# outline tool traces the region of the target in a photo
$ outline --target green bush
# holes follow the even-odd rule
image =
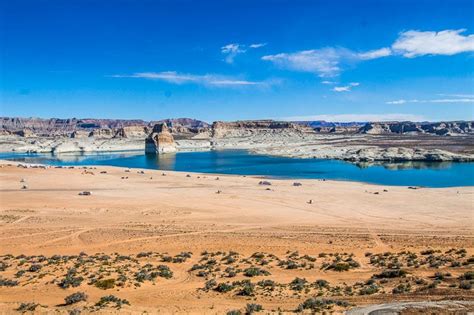
[[[82,301],[86,301],[88,297],[84,292],[77,292],[70,295],[65,298],[65,304],[68,305],[74,304]]]
[[[115,286],[115,279],[114,279],[110,278],[112,279],[108,279],[100,280],[96,281],[94,285],[98,288],[101,289],[105,290],[114,288]]]
[[[249,315],[255,313],[253,312],[258,312],[263,310],[263,309],[262,305],[259,304],[249,303],[246,306],[245,310],[245,314]]]

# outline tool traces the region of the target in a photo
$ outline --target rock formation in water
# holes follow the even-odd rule
[[[152,131],[150,135],[145,139],[145,154],[158,154],[176,152],[176,143],[174,140],[173,136],[170,132],[168,128],[166,123],[159,123],[154,126]]]

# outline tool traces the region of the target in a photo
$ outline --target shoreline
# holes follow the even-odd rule
[[[242,149],[259,154],[283,157],[309,159],[315,158],[324,159],[335,159],[354,163],[361,162],[396,162],[400,161],[441,162],[447,161],[458,162],[474,162],[474,153],[471,142],[472,135],[467,135],[446,137],[430,135],[378,135],[356,134],[323,134],[267,130],[248,134],[242,130],[234,134],[224,135],[220,137],[190,138],[181,138],[176,140],[177,149],[182,152],[205,151],[227,149]],[[25,153],[30,152],[59,154],[64,153],[76,153],[115,152],[132,150],[137,151],[141,150],[145,151],[145,138],[132,137],[128,138],[99,138],[95,137],[79,138],[55,137],[22,137],[2,136],[0,140],[0,151]]]
[[[88,168],[109,167],[147,171],[169,172],[188,173],[206,176],[222,176],[245,177],[264,179],[299,181],[305,180],[338,182],[357,183],[376,186],[397,187],[403,187],[413,189],[436,189],[451,188],[474,187],[474,185],[459,185],[437,186],[413,185],[400,185],[379,183],[354,179],[313,178],[301,177],[296,177],[280,175],[244,174],[221,173],[215,172],[182,171],[178,170],[170,170],[151,168],[147,168],[131,166],[127,167],[123,166],[108,165],[102,164],[82,164],[58,165],[43,163],[33,163],[0,159],[0,165],[11,164],[22,164],[30,167],[35,166],[44,166],[50,168]],[[323,161],[338,161],[352,164],[358,167],[358,163],[348,161],[325,159],[317,159]],[[471,162],[418,162],[421,163],[435,164],[442,163],[473,163]],[[242,149],[236,149],[232,151],[245,151],[255,155],[268,156],[256,153],[252,153],[248,150]],[[397,165],[401,165],[408,162],[399,162],[388,163],[390,164]],[[372,166],[384,166],[378,163],[374,162]],[[90,154],[91,155],[101,154],[99,152],[95,152]],[[136,152],[134,151],[121,151],[121,153],[132,152]],[[218,149],[224,151],[231,150],[233,149]],[[180,152],[183,153],[190,153],[195,151],[190,151],[188,152]],[[105,152],[103,153],[117,153],[119,152]],[[294,159],[290,157],[284,157],[282,158]],[[34,154],[45,154],[43,153],[31,153]],[[269,157],[275,157],[270,155]]]

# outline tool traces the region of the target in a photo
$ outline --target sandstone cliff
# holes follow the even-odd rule
[[[145,139],[145,154],[160,154],[165,153],[176,152],[176,144],[173,137],[168,128],[166,123],[159,123],[154,126],[152,131],[150,135]]]
[[[287,132],[291,133],[310,132],[314,132],[312,128],[290,122],[283,121],[263,120],[253,120],[249,121],[245,121],[227,122],[217,121],[212,124],[212,128],[211,137],[216,138],[235,137],[250,136],[259,133],[278,133]]]
[[[469,134],[474,134],[474,123],[471,121],[462,121],[458,122],[454,121],[455,122],[444,122],[426,123],[410,122],[374,122],[368,123],[359,129],[359,133],[379,135],[382,134],[428,134],[444,136],[462,135]]]

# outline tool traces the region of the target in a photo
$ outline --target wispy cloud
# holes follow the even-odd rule
[[[322,84],[329,85],[335,84],[337,82],[326,80],[325,80],[321,82]]]
[[[399,37],[392,46],[394,53],[403,55],[405,57],[411,58],[426,55],[452,55],[464,52],[470,52],[474,51],[474,35],[469,35],[465,36],[460,33],[465,33],[466,29],[461,29],[457,30],[446,30],[438,32],[430,31],[422,31],[412,30],[401,33]]]
[[[367,122],[390,121],[427,121],[423,116],[410,114],[396,113],[388,113],[386,114],[334,114],[318,115],[296,116],[280,118],[281,120],[290,121],[314,121],[323,120],[329,122]]]
[[[361,53],[358,53],[357,56],[360,60],[368,60],[380,58],[390,56],[392,53],[391,49],[386,47],[385,47],[383,48],[382,48],[365,52]]]
[[[352,82],[348,84],[350,85],[342,86],[337,86],[332,89],[332,91],[339,92],[349,92],[354,87],[356,87],[360,85],[360,83],[356,82]]]
[[[179,73],[174,71],[166,71],[164,72],[145,72],[122,75],[112,75],[109,77],[120,78],[133,78],[153,80],[159,80],[175,84],[184,84],[188,83],[219,87],[256,86],[268,85],[272,82],[262,81],[251,81],[239,79],[231,77],[213,74],[198,75],[194,74]]]
[[[248,45],[249,46],[245,45],[236,43],[231,43],[221,47],[221,53],[225,55],[224,61],[230,64],[231,64],[235,61],[234,60],[239,54],[243,54],[247,52],[249,48],[251,49],[255,49],[263,47],[267,45],[267,43],[256,43]]]
[[[262,60],[269,61],[282,68],[296,71],[316,73],[321,77],[333,77],[338,75],[341,70],[340,65],[342,58],[350,58],[352,54],[350,51],[342,48],[336,48],[329,47],[315,50],[306,50],[293,53],[283,53],[272,55],[267,55],[262,57]]]
[[[431,99],[427,99],[421,100],[417,99],[413,99],[405,100],[407,99],[402,99],[391,101],[386,102],[386,104],[399,105],[409,103],[447,103],[445,104],[452,103],[474,103],[474,98],[470,97],[472,98],[451,98]]]
[[[234,62],[234,58],[239,54],[245,53],[246,51],[247,50],[242,47],[242,45],[234,43],[231,43],[221,47],[221,53],[225,55],[226,55],[224,60],[228,63],[232,63]]]
[[[474,98],[474,94],[437,94],[438,96],[449,97],[466,98]]]
[[[254,49],[263,47],[267,45],[267,43],[257,43],[249,45],[249,47]]]

